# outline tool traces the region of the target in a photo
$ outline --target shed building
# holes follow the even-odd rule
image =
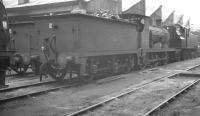
[[[51,13],[65,13],[70,12],[73,10],[84,10],[87,12],[95,12],[99,10],[103,10],[108,11],[113,14],[117,14],[121,13],[122,9],[122,1],[120,0],[5,0],[4,3],[7,9],[8,15],[8,16],[12,17],[13,16],[34,15],[48,14]]]

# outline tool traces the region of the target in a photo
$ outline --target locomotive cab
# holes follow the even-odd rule
[[[187,41],[185,35],[185,30],[182,26],[178,25],[173,25],[175,26],[167,26],[166,28],[168,31],[170,35],[169,43],[169,47],[172,48],[186,48]]]

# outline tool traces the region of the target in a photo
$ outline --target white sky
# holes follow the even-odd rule
[[[164,20],[173,10],[175,10],[175,14],[182,15],[183,13],[184,17],[184,20],[188,20],[188,18],[191,18],[191,24],[195,24],[192,26],[199,27],[200,27],[200,0],[146,0],[146,7],[147,9],[151,9],[154,8],[154,9],[158,7],[162,4],[163,6],[162,8],[163,12],[163,16]],[[141,1],[139,0],[122,0],[123,8],[123,9],[130,5],[130,1]]]

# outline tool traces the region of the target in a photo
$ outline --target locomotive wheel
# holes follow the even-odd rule
[[[130,64],[127,64],[125,68],[125,73],[127,73],[131,72],[132,68]]]
[[[168,60],[164,60],[162,65],[167,65],[168,64]]]
[[[26,66],[21,66],[15,67],[17,66],[12,66],[12,68],[17,74],[22,75],[25,73],[26,73],[26,72],[28,69],[28,65],[24,65]]]
[[[58,81],[59,81],[63,80],[66,75],[66,73],[67,73],[65,68],[63,69],[56,69],[51,67],[51,71],[49,71],[49,75],[54,79]]]
[[[114,62],[112,66],[112,75],[118,74],[119,70],[119,66],[118,62]]]
[[[58,81],[59,81],[63,80],[66,74],[67,73],[64,73],[60,71],[55,71],[48,74],[54,79]]]
[[[160,66],[159,65],[159,61],[157,61],[154,63],[154,67]]]
[[[48,61],[40,65],[40,71],[41,75],[49,75],[50,76],[57,81],[59,81],[63,80],[67,72],[67,69],[63,67],[63,68],[56,67],[54,64],[54,60],[49,60],[51,61]]]
[[[98,72],[98,66],[96,65],[91,65],[91,70],[90,68],[91,71],[88,78],[88,81],[92,81],[95,80]]]
[[[127,72],[130,72],[134,70],[135,66],[134,62],[135,64],[134,59],[135,58],[132,58],[128,60],[130,61],[127,63]]]

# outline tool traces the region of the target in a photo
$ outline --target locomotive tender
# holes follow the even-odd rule
[[[13,33],[13,38],[15,39],[17,48],[21,49],[22,54],[26,53],[27,60],[30,55],[29,62],[24,64],[31,64],[34,69],[39,69],[39,62],[43,63],[40,68],[41,73],[48,74],[57,80],[62,80],[68,72],[72,78],[72,73],[83,76],[87,75],[92,78],[96,77],[98,75],[104,74],[114,75],[119,73],[128,72],[135,69],[141,69],[147,67],[152,67],[169,63],[194,57],[197,53],[197,49],[194,40],[196,41],[198,37],[191,38],[183,30],[177,33],[177,29],[180,28],[186,29],[179,25],[175,25],[166,27],[154,27],[149,25],[149,17],[131,14],[126,14],[120,15],[121,19],[104,18],[86,14],[73,13],[75,14],[61,14],[45,16],[39,16],[33,17],[32,21],[13,24],[11,26]],[[187,48],[191,40],[193,43],[192,47]],[[26,41],[26,44],[22,43]],[[42,47],[43,50],[39,49]]]

